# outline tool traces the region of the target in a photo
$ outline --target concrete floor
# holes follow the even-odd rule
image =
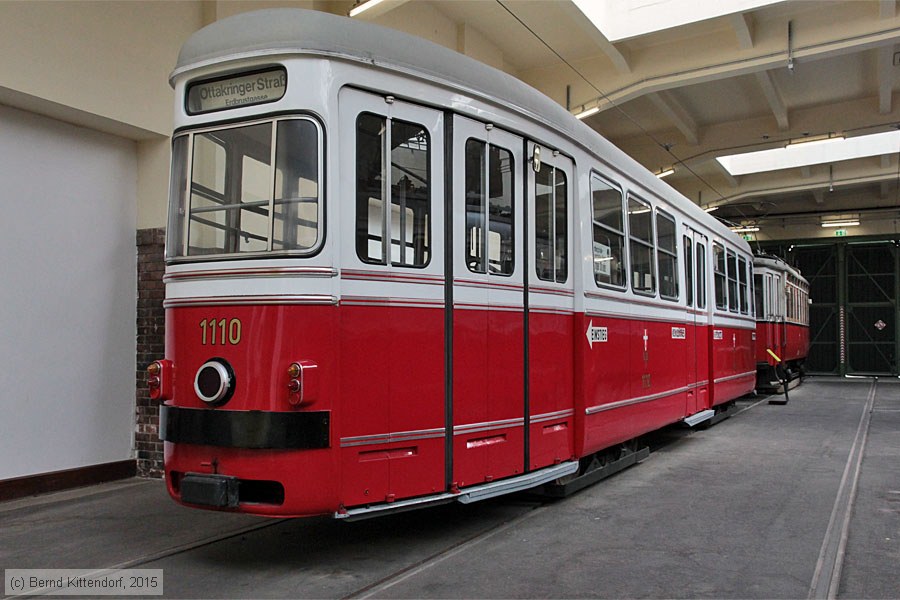
[[[522,494],[466,506],[451,505],[348,524],[327,519],[276,520],[182,508],[169,500],[160,481],[132,480],[0,504],[0,568],[121,568],[164,569],[165,598],[348,598],[579,598],[583,597],[650,598],[899,598],[900,587],[900,384],[892,381],[810,379],[792,392],[789,405],[771,405],[759,398],[739,401],[745,411],[705,431],[667,430],[656,437],[657,448],[645,462],[566,499],[550,502]]]

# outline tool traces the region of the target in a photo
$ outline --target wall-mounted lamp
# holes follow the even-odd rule
[[[584,109],[580,112],[575,114],[575,117],[580,120],[584,119],[600,112],[599,106],[594,106],[590,108]]]
[[[860,224],[859,215],[854,213],[846,213],[844,214],[826,215],[822,217],[820,223],[822,227],[837,227],[839,228],[857,226]]]
[[[816,145],[842,141],[846,140],[843,135],[830,133],[826,136],[821,136],[805,137],[791,140],[786,144],[785,148],[794,148],[798,146],[802,146],[806,148]]]
[[[355,17],[367,10],[372,8],[384,1],[385,0],[365,0],[354,5],[349,12],[350,18]]]
[[[861,225],[858,219],[853,220],[831,221],[824,221],[821,223],[821,227],[849,227]]]

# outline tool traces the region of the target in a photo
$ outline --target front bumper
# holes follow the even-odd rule
[[[163,404],[160,408],[159,428],[159,438],[165,442],[235,448],[262,449],[321,449],[330,447],[330,411],[281,412],[259,411],[232,411],[217,409],[175,407]]]

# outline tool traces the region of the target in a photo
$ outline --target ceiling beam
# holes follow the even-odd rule
[[[709,163],[714,165],[718,169],[720,173],[724,178],[729,186],[734,189],[738,188],[740,185],[739,179],[734,176],[717,160],[713,160]]]
[[[686,108],[673,97],[673,95],[667,92],[658,92],[647,95],[647,97],[675,126],[684,136],[690,145],[699,145],[699,129],[696,122],[691,116]]]
[[[760,186],[746,185],[734,194],[723,198],[713,204],[725,205],[751,198],[761,198],[803,192],[814,193],[815,190],[820,189],[825,193],[833,186],[836,191],[839,187],[872,185],[884,182],[891,183],[896,181],[896,174],[862,170],[839,179],[830,177],[818,178],[812,181],[792,180],[788,179],[780,181],[766,181]]]
[[[784,67],[786,63],[784,52],[762,51],[762,40],[769,40],[781,35],[773,23],[754,20],[752,31],[746,23],[737,25],[741,32],[732,25],[725,33],[732,45],[729,49],[721,45],[705,48],[693,38],[666,45],[640,47],[628,61],[632,68],[630,73],[599,73],[591,77],[597,81],[607,79],[615,81],[599,104],[602,110],[614,105],[619,105],[647,94]],[[888,23],[867,11],[857,11],[859,16],[846,24],[848,29],[826,25],[824,19],[804,30],[804,44],[795,48],[793,54],[795,61],[812,61],[860,52],[896,42],[896,30]],[[752,40],[755,45],[750,48],[734,48],[735,35],[740,35],[745,45]],[[836,8],[846,7],[846,2],[820,3],[822,12],[830,9],[833,4]],[[574,6],[570,1],[561,4]],[[837,15],[846,18],[846,12]],[[587,22],[582,16],[579,22]]]
[[[632,70],[630,63],[630,56],[627,49],[618,47],[607,39],[605,35],[582,13],[575,3],[567,0],[558,4],[559,7],[568,14],[591,39],[597,46],[610,60],[613,64],[617,72],[621,74],[630,74]]]
[[[783,131],[789,129],[789,124],[788,111],[771,75],[770,71],[760,71],[755,73],[756,78],[775,118],[779,129]]]
[[[879,114],[890,114],[892,107],[892,95],[894,79],[894,68],[893,64],[894,46],[885,46],[878,49],[877,70],[877,76],[879,92]]]
[[[738,13],[730,15],[730,21],[737,37],[739,47],[745,51],[754,47],[754,23],[751,15],[744,13]]]

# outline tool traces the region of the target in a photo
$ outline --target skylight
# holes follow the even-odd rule
[[[717,157],[716,159],[731,175],[735,176],[822,164],[888,154],[896,154],[900,149],[900,130],[882,133],[848,138],[841,137],[817,140],[801,143],[793,143],[781,148]]]
[[[687,0],[573,0],[577,7],[610,42],[614,42],[688,24],[731,14],[745,12],[780,2],[782,0],[725,0],[707,1]]]

